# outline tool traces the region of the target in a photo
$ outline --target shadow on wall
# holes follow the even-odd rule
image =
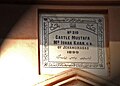
[[[11,5],[6,5],[2,4],[4,5],[1,4],[0,7],[0,46],[1,46],[4,40],[7,36],[7,34],[11,31],[13,26],[17,23],[23,14],[28,10],[29,10],[30,6],[28,5],[23,5],[25,6],[21,5],[13,5],[15,4]]]

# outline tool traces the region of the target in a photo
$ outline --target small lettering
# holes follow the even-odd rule
[[[88,36],[72,36],[71,39],[74,40],[90,40],[90,37]]]
[[[61,45],[72,45],[72,41],[61,41]]]
[[[56,58],[59,59],[67,59],[67,57],[66,56],[62,56],[60,53]]]
[[[57,35],[56,34],[55,39],[61,39],[70,40],[70,36],[61,36]]]

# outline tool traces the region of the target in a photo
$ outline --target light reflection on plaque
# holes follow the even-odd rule
[[[106,54],[105,47],[105,19],[104,15],[100,14],[40,14],[39,17],[40,25],[39,29],[40,37],[40,44],[41,42],[40,49],[40,54],[41,68],[47,68],[45,69],[56,68],[72,68],[76,67],[82,69],[105,69]]]

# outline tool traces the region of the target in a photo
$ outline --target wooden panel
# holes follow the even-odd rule
[[[74,80],[68,83],[66,83],[60,86],[91,86],[93,85],[89,85],[79,80]]]
[[[49,78],[42,82],[40,82],[34,85],[35,86],[116,86],[116,84],[106,79],[102,78],[90,73],[83,71],[79,69],[73,68],[75,69],[70,69],[62,72],[53,76],[50,78]]]
[[[105,5],[103,6],[110,5],[116,5],[114,6],[119,5],[120,5],[120,0],[16,0],[18,1],[14,0],[9,1],[11,0],[1,0],[0,3],[3,4],[1,3],[5,4],[3,3],[12,4],[47,4],[51,5],[49,4],[56,5],[56,4],[63,5],[97,5],[102,6]]]

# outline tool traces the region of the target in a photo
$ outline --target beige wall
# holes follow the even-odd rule
[[[38,20],[38,16],[37,12],[39,8],[43,8],[42,9],[46,8],[46,6],[40,5],[0,5],[0,12],[1,10],[0,17],[0,30],[2,35],[0,35],[1,37],[0,54],[0,86],[26,86],[31,86],[37,82],[43,80],[48,77],[47,75],[43,76],[40,76],[38,73]],[[111,79],[114,79],[112,80],[117,81],[120,75],[120,61],[119,63],[120,59],[120,6],[72,6],[65,7],[63,6],[59,7],[58,8],[67,9],[92,9],[106,9],[108,10],[109,24],[109,40],[110,48],[111,68]],[[49,9],[56,8],[58,7],[53,6],[50,6],[48,7]],[[5,37],[4,41],[3,38],[3,37]]]

